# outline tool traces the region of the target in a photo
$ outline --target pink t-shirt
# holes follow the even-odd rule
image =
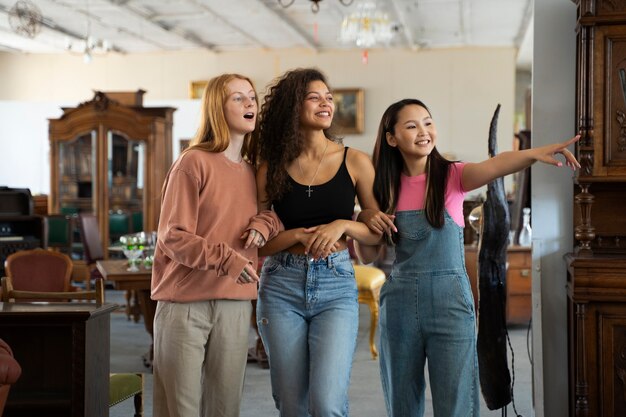
[[[445,207],[448,213],[452,218],[460,227],[464,227],[463,203],[466,193],[463,189],[461,181],[462,177],[462,173],[465,163],[458,162],[451,165],[447,183],[447,187],[445,197]],[[396,211],[419,210],[424,209],[426,185],[426,174],[422,174],[417,176],[407,176],[402,173],[398,201]]]

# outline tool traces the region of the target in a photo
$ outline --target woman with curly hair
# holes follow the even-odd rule
[[[248,347],[248,334],[253,300],[257,295],[257,248],[277,233],[281,226],[274,212],[257,213],[257,209],[252,132],[255,128],[258,109],[256,92],[250,79],[237,74],[224,74],[210,80],[203,94],[202,120],[190,147],[174,162],[167,175],[164,185],[152,277],[151,298],[158,301],[154,321],[154,417],[239,417]]]
[[[286,229],[267,243],[260,254],[269,255],[262,268],[257,311],[258,328],[267,351],[274,399],[282,417],[305,417],[348,416],[348,391],[352,361],[358,328],[357,290],[352,266],[346,243],[348,237],[371,244],[378,242],[381,236],[370,231],[366,225],[352,220],[356,195],[363,208],[377,208],[373,193],[374,170],[369,157],[362,152],[345,147],[329,134],[335,108],[332,93],[323,74],[315,69],[296,69],[286,73],[271,85],[260,113],[259,140],[261,164],[257,173],[259,209],[273,208]]]

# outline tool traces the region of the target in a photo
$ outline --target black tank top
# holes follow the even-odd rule
[[[308,197],[308,186],[297,183],[290,175],[289,180],[291,188],[281,199],[273,202],[274,210],[283,223],[286,230],[302,227],[310,227],[329,223],[338,219],[352,220],[354,210],[356,190],[348,171],[346,164],[346,158],[348,147],[345,147],[343,161],[334,177],[324,184],[311,186],[311,197]]]

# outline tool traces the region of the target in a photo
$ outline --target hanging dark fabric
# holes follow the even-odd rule
[[[479,283],[478,336],[477,344],[481,390],[486,404],[490,410],[502,408],[511,403],[511,379],[508,367],[506,344],[506,319],[505,312],[506,294],[505,290],[506,278],[506,261],[508,240],[510,225],[510,218],[503,179],[501,177],[488,184],[487,197],[482,208],[482,228],[479,241],[478,270]],[[494,157],[497,153],[496,131],[500,105],[498,104],[490,124],[488,147],[490,157]]]

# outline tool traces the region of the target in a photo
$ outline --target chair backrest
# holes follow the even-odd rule
[[[99,226],[97,218],[94,214],[88,213],[82,213],[78,215],[82,242],[84,249],[85,259],[88,264],[91,264],[98,260],[104,259],[104,252],[101,235],[99,230]]]
[[[144,231],[143,220],[143,212],[141,211],[133,211],[131,214],[131,218],[132,232],[135,233],[139,232]]]
[[[72,249],[74,228],[73,227],[74,222],[72,216],[61,214],[53,214],[45,216],[46,222],[46,231],[47,229],[46,239],[48,248],[57,248],[66,254],[71,255]]]
[[[15,252],[7,257],[5,271],[6,275],[12,278],[15,289],[27,291],[70,291],[70,281],[73,265],[71,259],[65,254],[58,252],[39,249],[34,249]]]
[[[131,229],[131,217],[129,213],[125,212],[113,212],[109,214],[109,238],[112,244],[115,242],[122,236],[130,233]]]
[[[53,301],[64,302],[76,300],[92,300],[96,302],[98,306],[104,304],[104,286],[103,279],[95,279],[95,290],[85,291],[25,291],[15,289],[11,276],[1,277],[2,293],[2,301],[7,302],[16,301],[14,302],[25,301]]]

